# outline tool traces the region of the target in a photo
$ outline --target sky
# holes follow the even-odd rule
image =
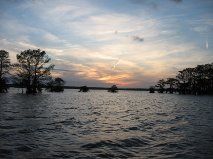
[[[194,67],[199,64],[213,63],[213,0],[0,0],[0,49],[8,50],[12,62],[16,62],[16,54],[27,49],[40,49],[46,51],[51,58],[51,63],[55,64],[55,68],[52,74],[55,77],[61,77],[66,81],[66,85],[75,86],[87,85],[90,86],[109,86],[116,84],[120,87],[136,87],[145,88],[155,84],[160,78],[175,77],[179,70],[189,67]]]

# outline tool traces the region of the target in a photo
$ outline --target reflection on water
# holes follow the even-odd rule
[[[45,93],[35,96],[18,94],[15,89],[6,94],[0,94],[0,158],[213,158],[213,98],[210,96],[187,96],[164,94],[150,94],[146,92],[122,91],[116,94],[109,93],[105,91],[93,91],[86,93],[81,93],[76,90],[67,90],[63,93]]]

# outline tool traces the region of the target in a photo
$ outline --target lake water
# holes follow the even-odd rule
[[[90,159],[95,158],[179,158],[195,159],[193,158],[213,158],[213,100],[212,96],[196,96],[186,95],[149,93],[142,91],[120,91],[115,94],[100,90],[93,90],[87,93],[81,93],[76,90],[67,90],[63,93],[49,93],[45,92],[39,95],[24,95],[17,93],[19,91],[11,88],[8,94],[0,94],[0,158],[24,159],[27,158],[82,158]]]

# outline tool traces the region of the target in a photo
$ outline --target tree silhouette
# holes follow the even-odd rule
[[[63,92],[64,91],[64,87],[65,81],[61,78],[58,77],[58,78],[53,79],[49,82],[47,84],[47,90],[51,92]]]
[[[7,92],[6,78],[5,75],[9,73],[10,65],[9,53],[8,52],[4,50],[0,50],[0,93]]]
[[[82,88],[81,86],[79,92],[88,92],[89,90],[90,89],[86,86],[82,86]]]
[[[149,89],[149,93],[155,93],[155,87],[153,86],[152,85]]]
[[[163,79],[162,79],[158,81],[156,87],[158,88],[158,92],[161,93],[163,93],[165,89],[164,86],[165,88],[166,81]]]
[[[166,82],[165,83],[170,86],[169,87],[167,90],[168,91],[170,91],[168,92],[172,94],[177,87],[176,87],[178,83],[178,80],[174,78],[167,78]]]
[[[182,94],[194,94],[196,90],[195,86],[196,88],[197,86],[195,85],[197,80],[195,76],[196,76],[195,73],[195,68],[187,68],[180,71],[179,70],[179,74],[176,77],[176,78],[179,82],[178,89],[179,87],[179,93]]]
[[[118,89],[116,85],[114,85],[110,87],[108,91],[109,92],[113,93],[117,93],[118,91]]]
[[[26,88],[26,93],[29,94],[34,94],[41,91],[42,84],[46,82],[50,77],[51,73],[49,72],[53,69],[54,65],[50,64],[51,65],[46,66],[50,61],[51,60],[45,51],[41,51],[40,49],[34,50],[29,49],[29,50],[22,51],[20,54],[17,54],[17,59],[18,63],[14,65],[16,69],[18,77],[19,77]]]
[[[169,85],[168,91],[172,94],[174,90],[176,90],[180,93],[178,94],[192,94],[196,95],[207,94],[213,94],[213,63],[209,64],[201,65],[198,65],[194,68],[186,68],[180,71],[179,72],[176,77],[177,78],[167,78],[166,84]],[[162,80],[161,80],[155,85],[160,87],[160,86],[162,82]]]

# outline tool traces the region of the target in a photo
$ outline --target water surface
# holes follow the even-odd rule
[[[12,89],[8,94],[0,94],[0,158],[52,158],[144,158],[188,158],[192,159],[197,158],[213,158],[213,100],[212,96],[198,96],[150,93],[141,91],[119,91],[119,93],[113,94],[105,91],[93,90],[87,93],[80,93],[76,90],[67,90],[63,93],[45,93],[37,95],[23,95],[18,93],[18,90]]]

